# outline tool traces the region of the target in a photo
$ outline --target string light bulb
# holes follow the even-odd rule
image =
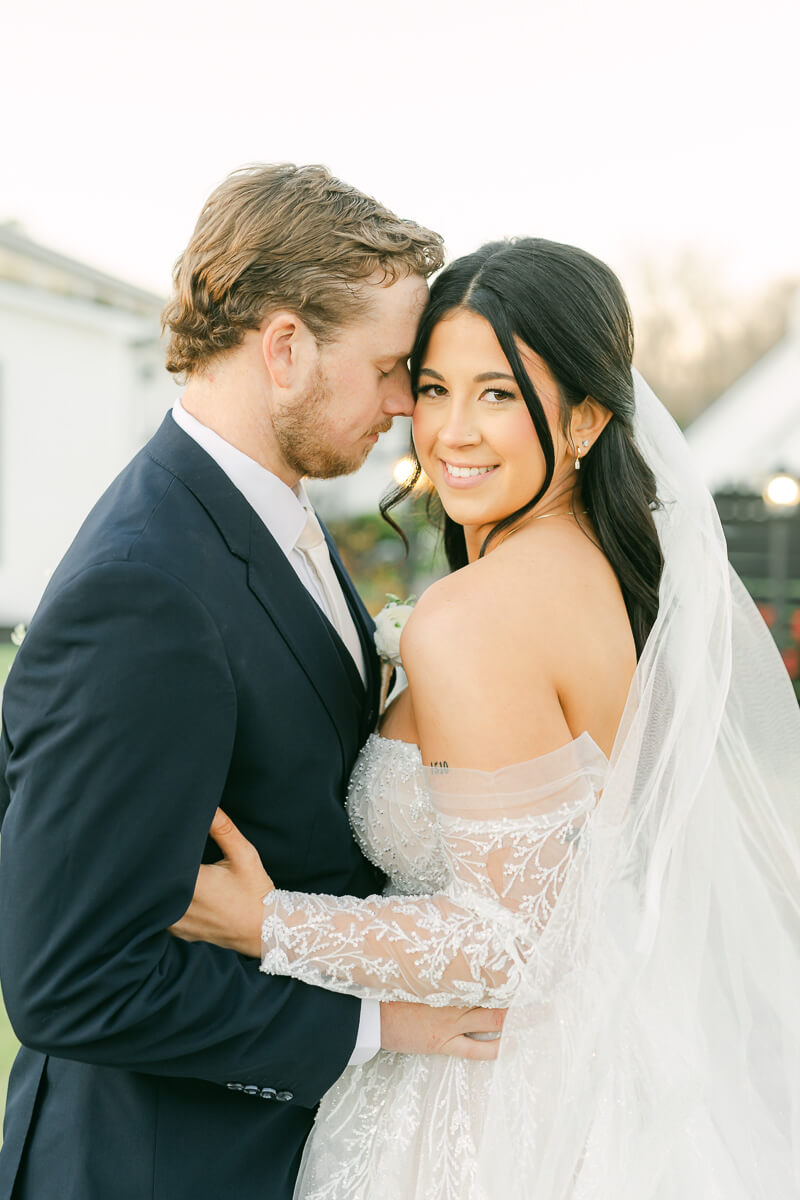
[[[782,472],[771,477],[764,488],[763,496],[765,501],[769,506],[783,508],[796,507],[800,502],[800,483],[796,478],[786,473]]]

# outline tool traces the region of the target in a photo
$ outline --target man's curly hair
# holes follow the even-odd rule
[[[187,247],[178,260],[173,273],[174,293],[162,312],[162,329],[170,331],[166,363],[168,371],[188,376],[199,371],[216,356],[241,343],[246,331],[256,329],[270,312],[285,308],[299,315],[320,343],[332,340],[342,328],[366,313],[366,300],[358,284],[380,273],[387,284],[412,273],[426,277],[443,265],[443,242],[439,235],[411,221],[398,218],[378,202],[332,176],[326,167],[258,164],[235,171],[209,196]]]

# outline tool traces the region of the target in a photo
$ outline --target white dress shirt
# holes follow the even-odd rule
[[[220,467],[251,506],[282,550],[303,585],[329,619],[333,618],[318,582],[304,554],[295,547],[306,523],[306,509],[312,507],[301,481],[293,488],[225,440],[186,411],[178,397],[172,409],[173,419]],[[378,1001],[364,999],[362,1003],[357,1040],[349,1065],[359,1065],[371,1059],[380,1048],[380,1005]],[[359,669],[364,677],[363,663],[357,663]]]

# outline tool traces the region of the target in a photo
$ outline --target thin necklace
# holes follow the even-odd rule
[[[523,528],[531,520],[547,519],[547,517],[562,516],[569,516],[576,517],[579,515],[589,516],[588,510],[578,510],[577,512],[571,510],[562,514],[557,512],[552,513],[535,515],[522,522],[522,523],[501,536],[500,545],[509,537]]]
[[[578,510],[577,512],[570,510],[569,512],[563,513],[554,512],[554,513],[534,515],[529,519],[533,519],[537,520],[555,516],[566,516],[589,515],[587,510]]]

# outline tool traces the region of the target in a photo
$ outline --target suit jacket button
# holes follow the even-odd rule
[[[243,1088],[243,1094],[252,1096],[259,1095],[260,1090],[257,1086],[253,1085],[249,1085]]]
[[[260,1094],[261,1098],[265,1100],[271,1100],[275,1099],[277,1094],[275,1089],[269,1087],[261,1088]]]
[[[278,1101],[287,1102],[293,1100],[293,1092],[284,1090],[283,1091],[277,1091],[276,1098]]]
[[[244,1087],[243,1083],[234,1082],[230,1082],[225,1085],[229,1090],[238,1091],[242,1091]]]

